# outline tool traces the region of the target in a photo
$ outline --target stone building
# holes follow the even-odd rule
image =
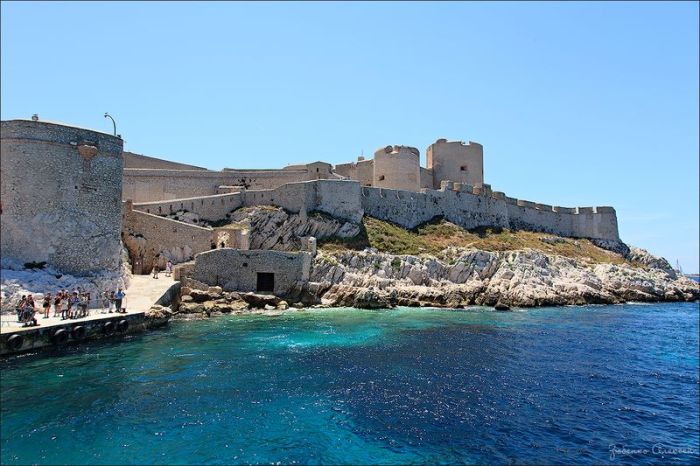
[[[120,138],[96,131],[49,122],[25,120],[1,121],[0,131],[1,191],[0,197],[1,253],[3,258],[13,258],[23,262],[45,262],[66,273],[81,275],[103,271],[115,271],[119,268],[123,160],[122,156],[123,142]]]
[[[194,265],[186,275],[190,278],[209,285],[220,286],[227,291],[257,292],[272,293],[276,295],[285,295],[291,292],[295,287],[308,281],[311,267],[312,254],[306,251],[294,252],[288,252],[264,250],[216,249],[201,253],[196,256]]]

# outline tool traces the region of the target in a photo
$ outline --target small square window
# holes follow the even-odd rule
[[[462,171],[467,171],[467,166],[461,166],[460,169]]]
[[[378,179],[380,181],[381,181],[385,180],[385,176],[384,175],[380,175]]]

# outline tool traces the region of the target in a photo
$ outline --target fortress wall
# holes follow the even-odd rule
[[[439,191],[431,190],[421,193],[404,193],[399,191],[364,187],[362,191],[362,205],[367,215],[394,223],[407,228],[413,228],[438,216],[443,216],[449,221],[468,229],[484,226],[498,226],[507,228],[508,224],[505,202],[485,196],[479,196],[468,193],[451,190]]]
[[[296,285],[308,281],[312,258],[309,252],[287,252],[268,250],[243,250],[224,248],[201,253],[196,256],[195,263],[189,276],[195,280],[213,286],[220,286],[226,291],[257,292],[257,273],[274,273],[274,294],[282,296],[292,291]]]
[[[619,236],[617,219],[615,210],[611,207],[596,207],[594,214],[586,209],[583,213],[579,207],[579,214],[572,216],[574,217],[573,224],[576,235],[571,235],[581,237],[618,240]]]
[[[361,160],[357,162],[335,165],[334,172],[351,180],[358,181],[363,186],[373,186],[374,170],[374,162],[371,158],[370,160]]]
[[[166,160],[125,151],[123,154],[124,160],[124,168],[162,169],[189,170],[207,170],[204,168]]]
[[[618,239],[617,221],[614,209],[607,207],[602,207],[595,211],[584,209],[579,214],[573,209],[567,209],[563,212],[556,212],[552,206],[509,198],[497,192],[495,196],[491,195],[478,195],[467,192],[446,189],[441,191],[429,190],[419,193],[414,193],[378,188],[362,187],[362,207],[367,215],[394,223],[410,229],[430,220],[437,216],[442,216],[449,221],[467,229],[482,227],[496,227],[546,232],[564,236],[609,239]]]
[[[300,170],[293,169],[277,170],[225,170],[220,172],[204,170],[168,170],[146,169],[124,169],[124,182],[123,199],[131,199],[136,203],[205,196],[217,194],[218,187],[222,185],[244,186],[248,189],[273,189],[287,183],[305,181],[310,175],[306,169]]]
[[[144,169],[124,169],[124,175],[123,199],[130,199],[137,203],[169,200],[190,197],[198,197],[216,194],[217,186],[230,184],[222,172],[218,172],[194,170],[166,170]]]
[[[355,179],[363,186],[372,186],[374,174],[374,160],[365,160],[357,162],[356,167],[357,178]]]
[[[533,203],[525,201],[526,205],[517,205],[507,204],[510,228],[531,231],[537,231],[551,233],[566,236],[576,236],[572,221],[572,214],[555,212],[551,209],[547,210],[536,209]]]
[[[290,183],[271,190],[250,190],[245,192],[244,201],[245,206],[271,205],[280,207],[290,212],[296,213],[312,211],[315,203],[315,194],[312,183]]]
[[[130,210],[126,208],[123,215],[123,241],[129,252],[136,273],[140,272],[135,269],[140,268],[142,273],[150,273],[155,261],[162,269],[168,260],[177,263],[185,262],[192,259],[195,254],[211,249],[213,233],[211,229],[201,227],[161,217],[136,210]]]
[[[308,212],[316,210],[326,213],[335,217],[357,223],[361,221],[363,213],[360,198],[360,187],[358,182],[354,181],[328,180],[319,180],[308,182],[287,184],[272,190],[251,190],[245,192],[244,201],[244,206],[267,205],[274,205],[293,213]]]
[[[433,189],[433,171],[429,169],[423,167],[419,167],[419,174],[420,178],[419,185],[420,188],[426,188]]]
[[[362,187],[361,194],[361,203],[365,214],[370,216],[397,224],[407,228],[413,228],[443,213],[441,207],[431,198],[429,203],[429,193],[403,192],[384,188]]]
[[[118,270],[120,257],[121,203],[123,161],[122,155],[123,141],[117,137],[91,130],[42,121],[11,120],[2,122],[0,128],[0,153],[1,161],[0,180],[1,218],[0,249],[2,257],[14,258],[23,262],[44,262],[66,273],[83,276],[95,272]]]
[[[214,221],[224,219],[228,213],[238,208],[244,204],[244,194],[238,192],[234,193],[179,199],[174,199],[166,201],[162,201],[142,203],[135,203],[132,207],[136,210],[157,215],[166,215],[174,213],[180,210],[186,210],[195,213],[203,220]]]
[[[344,177],[351,180],[357,180],[357,168],[355,163],[351,162],[349,163],[339,164],[335,165],[334,170],[335,173]]]
[[[317,210],[328,214],[338,218],[356,223],[360,223],[363,216],[363,210],[360,195],[360,184],[355,181],[337,181],[319,180],[313,184],[316,190],[313,208],[310,210]]]

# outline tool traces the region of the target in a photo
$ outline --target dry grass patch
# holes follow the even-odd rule
[[[622,256],[595,246],[589,240],[559,237],[554,235],[524,231],[515,231],[491,228],[483,228],[469,231],[444,220],[438,220],[424,224],[413,230],[408,230],[393,224],[369,217],[364,217],[362,232],[356,237],[348,240],[335,238],[321,242],[320,247],[325,251],[333,253],[348,250],[360,250],[370,246],[380,251],[401,255],[410,255],[429,254],[441,257],[444,250],[448,247],[474,248],[487,251],[509,251],[529,248],[539,250],[549,254],[555,254],[592,263],[610,263],[621,264],[627,262]]]

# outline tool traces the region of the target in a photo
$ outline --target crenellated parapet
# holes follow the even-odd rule
[[[618,226],[615,209],[609,206],[593,207],[561,207],[508,197],[502,192],[492,190],[489,184],[470,185],[448,181],[443,181],[439,190],[424,189],[417,193],[367,187],[362,187],[362,206],[367,215],[392,222],[407,228],[413,228],[436,217],[441,216],[456,224],[468,229],[480,227],[496,227],[546,232],[563,236],[600,239],[619,240]]]

